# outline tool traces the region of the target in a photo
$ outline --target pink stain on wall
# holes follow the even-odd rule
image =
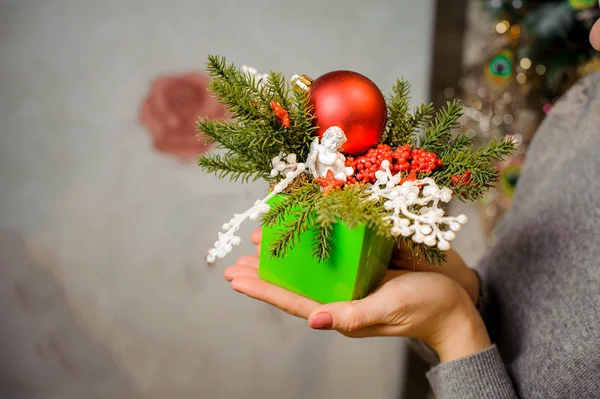
[[[145,98],[141,107],[139,117],[141,123],[146,126],[153,140],[153,145],[156,150],[172,155],[183,161],[191,161],[208,150],[209,146],[204,138],[195,131],[196,122],[201,117],[216,119],[225,118],[227,113],[226,108],[218,102],[208,90],[210,79],[207,75],[198,73],[188,73],[190,74],[164,76],[156,79],[152,84],[149,92]]]

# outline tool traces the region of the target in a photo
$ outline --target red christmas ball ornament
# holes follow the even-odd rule
[[[387,117],[387,108],[384,96],[376,85],[368,78],[358,73],[350,71],[332,71],[312,81],[309,87],[310,101],[315,117],[315,122],[318,127],[315,133],[321,137],[330,126],[339,126],[345,133],[347,140],[342,149],[343,154],[358,155],[377,145],[386,125]]]

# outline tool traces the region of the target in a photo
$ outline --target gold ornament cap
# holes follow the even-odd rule
[[[290,81],[293,86],[297,89],[305,91],[307,91],[311,85],[313,80],[309,77],[306,75],[294,75],[291,79]]]

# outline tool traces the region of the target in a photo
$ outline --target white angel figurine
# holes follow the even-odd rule
[[[330,169],[336,179],[346,181],[348,176],[353,175],[353,168],[345,166],[345,156],[339,150],[347,140],[345,133],[339,126],[332,126],[325,131],[320,142],[318,137],[314,139],[311,145],[311,150],[308,156],[307,163],[311,174],[315,177],[325,177]]]

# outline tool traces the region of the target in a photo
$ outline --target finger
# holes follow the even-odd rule
[[[227,281],[231,281],[236,278],[241,277],[249,277],[258,278],[258,269],[255,267],[244,265],[237,264],[228,268],[224,272],[224,276]]]
[[[361,300],[349,302],[339,302],[324,305],[316,309],[309,316],[309,325],[313,328],[331,328],[343,333],[355,332],[368,327],[379,324],[384,324],[388,317],[389,313],[393,311],[393,307],[385,301],[385,297],[376,292],[371,295]],[[331,320],[329,326],[324,323],[324,320],[328,320],[327,315],[329,315]]]
[[[307,318],[312,311],[320,306],[319,303],[264,281],[258,278],[242,276],[234,279],[231,284],[233,289],[250,297],[267,303],[277,307],[289,314],[303,318]]]
[[[358,331],[365,329],[364,337],[376,333],[370,328],[379,325],[377,335],[384,335],[391,334],[386,326],[393,323],[399,316],[398,311],[403,308],[402,300],[394,284],[387,282],[410,272],[405,270],[388,270],[384,276],[378,288],[368,296],[363,299],[349,302],[340,302],[323,305],[314,311],[309,318],[309,325],[314,328],[332,328],[344,334],[349,333],[363,334]],[[329,315],[331,320],[331,326],[321,326],[326,317],[322,315]]]
[[[261,253],[261,244],[257,244],[256,247],[256,255],[259,257]]]
[[[262,237],[262,228],[256,228],[251,234],[251,242],[256,245],[260,244]]]
[[[246,255],[248,256],[243,256],[239,258],[236,262],[236,264],[241,265],[252,266],[250,267],[258,268],[259,262],[258,258],[256,256],[252,256]]]

